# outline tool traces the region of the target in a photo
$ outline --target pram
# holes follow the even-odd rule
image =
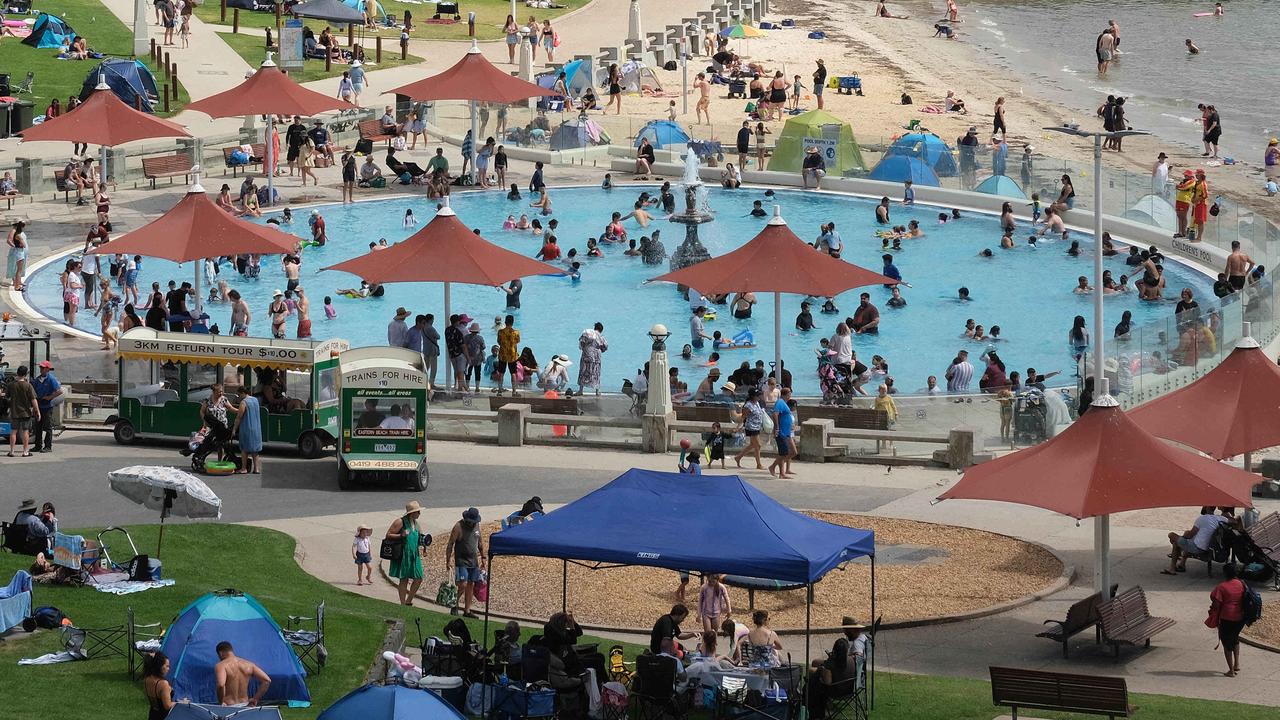
[[[819,361],[818,370],[823,405],[846,405],[850,403],[853,393],[852,379],[845,369],[824,358]]]
[[[184,456],[190,456],[192,469],[196,473],[209,473],[208,458],[214,452],[221,451],[223,458],[218,467],[225,469],[228,462],[233,466],[239,466],[239,458],[232,446],[230,429],[211,414],[206,413],[204,417],[205,425],[191,440],[181,452]]]

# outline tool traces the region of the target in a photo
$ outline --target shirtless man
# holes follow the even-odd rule
[[[1241,250],[1241,244],[1239,240],[1231,242],[1231,252],[1227,258],[1225,271],[1232,288],[1236,291],[1244,290],[1248,276],[1255,264],[1251,257]]]
[[[1113,58],[1116,47],[1116,37],[1110,27],[1099,35],[1096,44],[1097,58],[1098,62],[1097,67],[1099,76],[1105,76]]]
[[[283,268],[287,281],[286,291],[290,291],[294,290],[298,287],[300,272],[300,260],[296,257],[286,257],[284,261]]]
[[[1062,234],[1065,230],[1065,225],[1059,214],[1051,208],[1046,208],[1043,226],[1037,235],[1044,236],[1048,233]]]
[[[637,201],[634,206],[633,211],[620,218],[620,221],[623,221],[634,218],[641,227],[647,227],[652,217],[643,207],[643,202]]]
[[[696,124],[701,124],[705,114],[707,125],[711,124],[709,109],[711,89],[711,84],[706,78],[705,73],[698,73],[695,78],[695,88],[699,91],[700,95],[696,105],[696,113],[697,117]]]
[[[269,306],[269,314],[271,315],[272,329],[272,337],[282,340],[285,336],[285,324],[288,314],[288,308],[283,299],[283,293],[277,289],[273,296],[272,302]]]
[[[228,297],[232,300],[231,315],[231,336],[247,336],[248,327],[251,320],[251,314],[247,304],[238,291],[233,289],[228,293]]]
[[[267,674],[254,663],[236,656],[230,643],[223,640],[215,647],[220,661],[215,665],[215,674],[218,702],[223,706],[255,707],[267,691],[271,684],[271,680]],[[248,693],[250,679],[257,680],[258,684],[257,690],[251,698]]]
[[[297,317],[297,337],[300,339],[306,339],[311,337],[311,322],[309,316],[309,300],[305,295],[302,285],[295,288],[296,299]]]

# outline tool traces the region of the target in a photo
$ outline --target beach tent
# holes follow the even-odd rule
[[[1148,194],[1139,199],[1133,206],[1124,213],[1125,218],[1171,231],[1177,227],[1177,220],[1175,211],[1168,201],[1154,194]]]
[[[610,140],[608,133],[597,123],[584,115],[580,117],[562,123],[552,134],[549,141],[551,150],[563,150],[609,144]]]
[[[642,84],[656,90],[661,90],[661,83],[655,72],[641,61],[632,59],[622,63],[619,67],[622,81],[620,86],[624,92],[640,92]],[[598,68],[596,82],[597,86],[603,87],[608,85],[608,68]]]
[[[566,86],[571,96],[576,98],[583,94],[591,84],[591,80],[589,68],[584,60],[573,60],[558,70],[551,70],[540,74],[535,77],[535,83],[544,88],[549,89],[553,88],[560,72],[565,73]]]
[[[440,696],[429,690],[406,687],[401,685],[383,685],[371,683],[351,691],[321,713],[317,720],[464,720],[464,716]]]
[[[647,138],[652,146],[656,149],[662,149],[667,146],[686,146],[691,139],[687,132],[677,123],[667,120],[653,120],[648,123],[637,133],[634,145],[638,148],[642,139]]]
[[[309,0],[294,6],[290,12],[299,18],[310,18],[341,25],[350,24],[364,24],[365,14],[358,8],[341,0]]]
[[[203,595],[184,609],[165,634],[162,649],[172,664],[169,679],[173,686],[175,698],[189,698],[196,703],[217,703],[214,667],[218,661],[215,648],[222,641],[230,642],[236,654],[255,663],[272,678],[272,682],[262,701],[269,703],[287,703],[294,707],[310,705],[310,696],[305,683],[305,670],[292,649],[284,639],[280,628],[265,609],[251,596],[229,590]],[[250,682],[249,693],[256,693],[256,682]]]
[[[364,16],[372,15],[380,20],[386,25],[390,19],[384,8],[378,0],[342,0],[343,4],[360,12]],[[369,14],[368,9],[369,2],[373,2],[373,12]]]
[[[128,106],[138,108],[135,98],[141,98],[141,109],[146,112],[154,112],[154,104],[159,100],[159,94],[154,77],[151,72],[141,61],[121,58],[106,59],[86,75],[79,98],[86,101],[96,88],[101,77],[116,96]]]
[[[770,171],[800,172],[806,147],[817,146],[824,157],[827,175],[842,176],[854,170],[866,170],[865,164],[850,125],[824,110],[813,110],[788,119],[777,139],[776,146],[768,167]]]
[[[992,175],[985,179],[975,188],[975,192],[999,196],[1026,199],[1026,194],[1014,180],[1004,175]]]
[[[916,132],[904,134],[895,140],[885,153],[887,155],[901,155],[921,158],[940,177],[950,177],[958,174],[958,170],[952,150],[943,139],[931,133]]]
[[[901,183],[910,179],[915,186],[929,186],[936,187],[940,185],[938,177],[928,165],[919,157],[899,155],[886,155],[872,170],[868,179],[888,182]]]
[[[63,19],[45,13],[41,13],[37,18],[30,34],[20,42],[38,48],[59,48],[66,44],[76,33]]]

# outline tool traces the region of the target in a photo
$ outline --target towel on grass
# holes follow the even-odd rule
[[[175,579],[164,579],[157,581],[121,581],[94,585],[96,590],[116,595],[126,595],[145,591],[150,589],[175,585]]]

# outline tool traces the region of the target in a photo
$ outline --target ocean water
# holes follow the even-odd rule
[[[1101,126],[1093,113],[1109,93],[1125,96],[1128,121],[1134,128],[1152,131],[1167,141],[1200,149],[1199,102],[1217,106],[1223,125],[1222,153],[1260,165],[1267,138],[1280,133],[1280,117],[1275,99],[1280,95],[1280,75],[1277,71],[1276,4],[1270,0],[1225,0],[1223,18],[1194,18],[1193,13],[1213,11],[1212,0],[1127,0],[1123,2],[1092,0],[960,0],[962,40],[991,53],[991,61],[1022,76],[1026,85],[1010,88],[1007,96],[1038,93],[1074,109],[1083,127]],[[1120,23],[1121,53],[1104,78],[1097,76],[1095,42],[1111,18]],[[946,3],[935,0],[909,0],[902,5],[937,19]],[[1186,52],[1184,40],[1191,37],[1202,53],[1193,56]],[[1036,136],[1032,129],[1015,127],[1012,134]]]
[[[880,334],[854,338],[859,359],[869,365],[873,354],[885,356],[900,393],[922,389],[928,375],[941,376],[958,350],[967,349],[975,358],[987,346],[961,337],[966,319],[1003,329],[998,351],[1010,369],[1064,370],[1064,382],[1073,374],[1065,338],[1076,314],[1092,319],[1090,298],[1072,293],[1078,275],[1092,275],[1091,253],[1070,257],[1063,241],[1043,241],[1037,250],[1026,247],[1027,223],[1016,232],[1020,247],[1002,252],[998,217],[973,215],[939,226],[937,208],[920,205],[907,210],[895,205],[891,217],[896,225],[919,219],[927,237],[907,241],[894,260],[911,288],[903,288],[906,308],[887,308],[890,291],[879,286],[866,288],[882,315]],[[654,323],[663,322],[673,333],[668,347],[677,352],[689,339],[687,304],[672,285],[645,283],[668,269],[623,256],[620,246],[606,246],[604,259],[584,259],[580,283],[561,277],[527,278],[516,325],[541,363],[561,352],[578,362],[577,338],[584,329],[602,321],[610,347],[604,356],[603,380],[607,389],[616,389],[648,359],[650,340],[645,334]],[[368,242],[383,236],[395,243],[412,233],[401,225],[407,207],[425,224],[434,214],[434,203],[417,197],[323,207],[330,243],[305,250],[301,281],[312,303],[313,333],[316,338],[341,337],[358,346],[386,344],[386,328],[397,306],[440,317],[444,310],[441,284],[387,285],[385,297],[360,300],[338,297],[335,290],[359,285],[357,277],[319,269],[366,252]],[[785,219],[802,239],[813,241],[821,223],[834,220],[846,246],[844,259],[878,271],[882,266],[881,241],[874,236],[874,202],[843,196],[779,190],[776,197]],[[561,247],[584,250],[586,237],[597,235],[612,211],[630,208],[642,186],[630,186],[607,193],[593,187],[553,191]],[[783,296],[783,354],[799,394],[819,395],[814,350],[857,305],[858,290],[836,297],[840,315],[814,314],[818,329],[803,334],[793,329],[802,297]],[[717,219],[701,227],[701,237],[713,257],[738,247],[758,233],[766,220],[748,216],[753,199],[768,200],[759,189],[728,191],[716,188],[708,194]],[[452,205],[462,220],[505,248],[532,256],[542,244],[528,233],[501,230],[505,216],[528,211],[528,198],[518,203],[495,192],[457,194]],[[706,323],[706,330],[732,337],[746,328],[754,333],[759,349],[722,351],[721,366],[731,370],[745,360],[773,360],[773,297],[761,294],[752,319],[736,320],[722,305],[718,319]],[[286,285],[277,260],[264,257],[261,280],[246,280],[224,265],[221,276],[244,295],[253,313],[252,336],[270,332],[267,310],[273,290]],[[495,342],[494,316],[504,314],[505,295],[491,287],[453,285],[452,312],[473,315],[490,345]],[[51,317],[62,317],[58,277],[64,263],[55,262],[31,276],[27,298]],[[1172,303],[1142,303],[1131,294],[1106,298],[1108,334],[1123,310],[1132,310],[1135,323],[1170,317]],[[1200,299],[1212,297],[1206,276],[1173,262],[1167,263],[1168,296],[1189,285]],[[194,268],[146,258],[138,285],[145,290],[152,281],[191,280]],[[704,376],[709,345],[690,360],[674,359],[682,377],[694,384]],[[683,240],[683,227],[658,219],[648,230],[659,229],[669,253]],[[214,302],[205,309],[224,331],[230,326],[228,305]],[[326,322],[321,305],[324,295],[332,295],[339,317]],[[98,319],[81,311],[76,326],[97,334]],[[306,213],[300,210],[288,231],[307,235]],[[1129,271],[1118,256],[1106,262],[1116,277]],[[956,298],[959,286],[969,287],[973,300],[962,303]],[[983,248],[993,248],[995,258],[978,257]],[[1091,248],[1091,238],[1078,234],[1082,246]],[[633,238],[643,233],[629,223]]]

